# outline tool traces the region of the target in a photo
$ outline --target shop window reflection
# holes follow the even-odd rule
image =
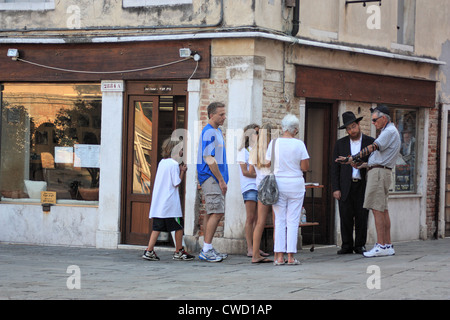
[[[97,204],[99,183],[99,154],[101,123],[101,93],[99,84],[11,84],[5,83],[2,100],[2,111],[0,173],[0,189],[2,201],[40,202],[39,191],[54,191],[57,195],[57,203],[70,203],[83,201],[89,204]]]
[[[416,160],[417,148],[416,144],[417,126],[417,109],[393,108],[391,112],[393,116],[392,120],[396,126],[399,132],[401,140],[401,146],[400,153],[397,159],[394,174],[395,177],[392,188],[394,192],[416,192]]]

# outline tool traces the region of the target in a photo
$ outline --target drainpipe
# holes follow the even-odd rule
[[[0,83],[0,115],[4,114],[3,113],[3,95],[4,85]],[[0,121],[0,142],[2,139],[2,121]],[[1,153],[1,142],[0,144],[0,155]],[[0,166],[1,164],[1,157],[0,159]],[[1,196],[0,198],[0,203],[1,201]]]
[[[438,121],[437,136],[438,134],[437,141],[437,155],[436,159],[439,161],[436,161],[437,166],[436,171],[437,180],[436,182],[435,205],[435,227],[436,229],[434,235],[434,239],[439,239],[441,235],[443,238],[445,235],[445,228],[444,230],[444,234],[440,235],[439,229],[440,225],[440,201],[445,201],[445,197],[441,199],[440,195],[441,183],[441,179],[446,179],[440,175],[441,169],[441,160],[440,162],[441,154],[442,124],[442,120],[443,104],[439,102],[438,107]]]
[[[296,36],[299,30],[299,26],[300,20],[299,22],[300,4],[300,0],[295,0],[295,5],[294,10],[293,21],[292,19],[293,28],[291,32],[291,34],[294,38]]]

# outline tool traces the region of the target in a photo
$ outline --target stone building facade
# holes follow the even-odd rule
[[[235,156],[242,128],[249,123],[279,123],[288,112],[297,115],[301,122],[300,139],[304,140],[313,161],[307,180],[325,186],[313,194],[309,189],[305,202],[309,219],[321,223],[315,230],[302,229],[303,241],[339,245],[339,215],[330,191],[329,163],[334,142],[345,133],[339,130],[342,113],[349,110],[364,118],[361,123],[364,132],[373,136],[377,134],[370,122],[370,108],[379,103],[388,103],[399,131],[412,133],[415,142],[412,156],[399,159],[394,175],[390,203],[393,241],[439,238],[448,233],[450,217],[447,211],[447,135],[450,90],[447,81],[450,57],[449,1],[402,0],[359,3],[352,1],[305,0],[219,1],[188,0],[166,1],[109,0],[93,1],[0,1],[0,82],[2,86],[2,116],[0,189],[0,241],[27,243],[113,247],[146,244],[150,231],[148,212],[161,139],[176,129],[186,129],[188,173],[182,191],[187,246],[195,251],[202,242],[202,194],[196,180],[195,160],[199,133],[207,121],[206,108],[211,101],[223,101],[227,107],[227,120],[223,127],[227,139],[230,179],[225,218],[218,230],[214,245],[221,251],[236,253],[245,252],[244,226],[245,212],[239,188],[239,169]],[[56,203],[44,212],[41,199],[30,196],[31,186],[27,181],[41,182],[49,192],[56,192]],[[34,120],[43,115],[32,107],[40,103],[52,111],[41,124]],[[375,229],[371,219],[368,242],[374,241]],[[93,190],[94,198],[81,195],[82,187]],[[190,48],[192,56],[180,57],[179,49]],[[11,177],[12,164],[21,175],[18,179]],[[49,153],[54,161],[49,166],[44,160]],[[86,164],[73,156],[99,162]],[[13,52],[8,56],[7,49],[18,49],[17,61]],[[20,145],[14,157],[7,151]],[[192,59],[196,52],[202,57],[199,61]],[[68,103],[56,103],[62,96]],[[93,112],[101,107],[101,117]]]

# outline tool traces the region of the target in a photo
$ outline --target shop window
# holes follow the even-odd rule
[[[0,0],[0,10],[9,10],[24,11],[32,10],[30,11],[39,10],[39,11],[46,10],[55,10],[55,5],[54,0]]]
[[[100,84],[19,84],[5,83],[3,87],[1,109],[0,180],[1,201],[30,202],[40,202],[40,191],[56,191],[57,203],[77,203],[98,204],[99,177],[100,171],[99,165],[102,99],[101,95]]]
[[[390,108],[392,120],[396,126],[400,134],[401,142],[400,154],[397,160],[394,172],[394,176],[392,190],[397,193],[402,192],[416,192],[416,180],[417,142],[416,144],[417,138],[418,112],[416,109],[398,108],[394,108]]]

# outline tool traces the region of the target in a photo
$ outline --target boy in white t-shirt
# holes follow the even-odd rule
[[[178,187],[181,183],[187,169],[186,164],[179,165],[173,157],[172,153],[177,151],[172,150],[182,141],[174,141],[169,138],[163,142],[162,149],[162,155],[163,159],[159,162],[155,179],[152,197],[152,202],[148,218],[153,219],[153,226],[147,249],[145,251],[142,257],[147,260],[154,261],[160,260],[154,251],[154,247],[161,231],[170,232],[175,231],[175,243],[176,251],[173,255],[173,260],[193,260],[194,256],[187,253],[182,246],[183,229],[182,222],[182,212],[179,191]],[[177,155],[182,156],[182,148]]]

